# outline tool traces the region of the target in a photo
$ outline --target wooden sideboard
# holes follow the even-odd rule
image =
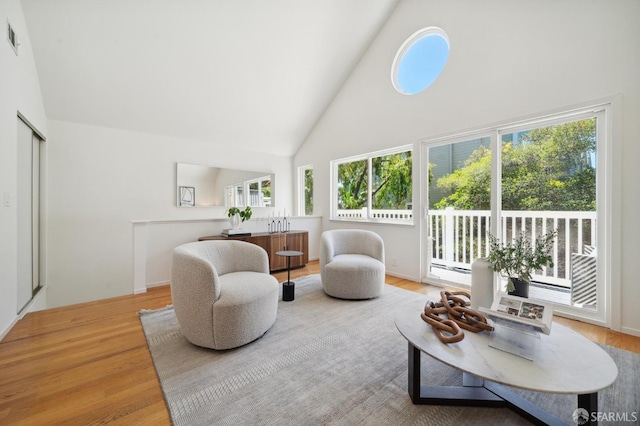
[[[271,271],[278,271],[287,269],[287,258],[283,256],[279,256],[275,254],[277,251],[286,250],[293,250],[305,253],[301,256],[291,257],[291,269],[305,266],[308,261],[308,231],[290,231],[285,233],[254,233],[249,236],[228,236],[219,235],[200,237],[198,241],[215,240],[227,240],[231,239],[249,242],[257,245],[263,248],[268,253],[270,268]]]

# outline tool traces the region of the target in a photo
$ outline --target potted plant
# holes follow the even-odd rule
[[[250,219],[252,215],[252,211],[250,206],[246,206],[245,210],[241,210],[237,207],[230,207],[227,211],[227,216],[231,219],[232,229],[238,229],[239,225],[243,222]]]
[[[502,243],[494,236],[489,234],[490,249],[487,259],[494,271],[507,278],[507,292],[512,295],[523,297],[528,297],[531,276],[534,271],[539,270],[546,266],[554,267],[553,258],[550,253],[557,234],[555,229],[537,237],[534,244],[522,233],[512,241],[506,244]]]

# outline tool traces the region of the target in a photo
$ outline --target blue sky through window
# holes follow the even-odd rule
[[[444,68],[449,54],[449,45],[446,39],[442,35],[432,33],[424,36],[418,39],[411,44],[399,60],[396,77],[396,81],[399,89],[403,93],[411,95],[416,94],[424,90],[434,82]]]

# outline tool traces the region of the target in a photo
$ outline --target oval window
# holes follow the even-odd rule
[[[406,40],[397,52],[392,65],[392,84],[400,94],[413,95],[421,92],[431,85],[440,74],[445,66],[449,53],[449,43],[447,35],[442,29],[435,27],[428,27],[418,31]]]

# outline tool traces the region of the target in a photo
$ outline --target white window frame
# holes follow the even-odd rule
[[[306,212],[305,181],[305,174],[307,170],[314,170],[313,165],[309,165],[299,166],[298,169],[298,216],[307,216]],[[313,200],[313,193],[312,198]]]
[[[621,120],[615,112],[619,110],[620,98],[616,96],[557,111],[552,112],[517,121],[507,122],[487,128],[426,140],[421,143],[422,160],[421,168],[428,167],[428,147],[475,138],[480,136],[491,136],[492,157],[499,160],[492,163],[492,217],[499,217],[500,212],[501,182],[501,134],[523,130],[527,130],[585,118],[590,116],[598,118],[597,167],[597,216],[598,266],[597,277],[599,290],[598,301],[598,311],[593,315],[587,311],[564,305],[555,305],[554,310],[564,316],[619,330],[621,321],[619,309],[613,308],[621,305],[620,268],[620,238],[621,234],[619,217],[621,205],[620,186],[621,181],[619,143],[613,143],[621,138]],[[421,191],[424,213],[423,240],[428,241],[426,221],[428,210],[428,185],[423,185]],[[427,276],[430,259],[424,258],[423,263],[423,279],[439,285],[451,285],[452,283],[438,282]],[[492,222],[492,233],[496,234],[497,220]],[[426,258],[431,250],[424,250]]]
[[[450,49],[450,43],[448,35],[442,28],[432,26],[418,30],[405,40],[398,50],[392,63],[391,74],[391,79],[392,85],[397,92],[403,95],[412,96],[421,93],[433,84],[438,78],[442,74],[442,70],[437,74],[433,81],[422,89],[414,93],[407,92],[402,86],[398,79],[398,73],[406,53],[419,41],[424,38],[432,36],[439,36],[446,42]],[[445,61],[446,64],[450,51],[448,52]]]
[[[331,196],[330,199],[330,219],[335,221],[356,222],[387,223],[405,225],[413,225],[414,221],[416,201],[416,195],[415,166],[416,162],[414,146],[410,144],[360,155],[330,161]],[[372,202],[371,196],[372,168],[371,163],[373,158],[406,152],[411,151],[412,167],[412,209],[401,217],[374,217],[371,207]],[[367,194],[367,200],[366,215],[359,217],[341,217],[338,213],[338,167],[342,164],[363,160],[368,161]]]

